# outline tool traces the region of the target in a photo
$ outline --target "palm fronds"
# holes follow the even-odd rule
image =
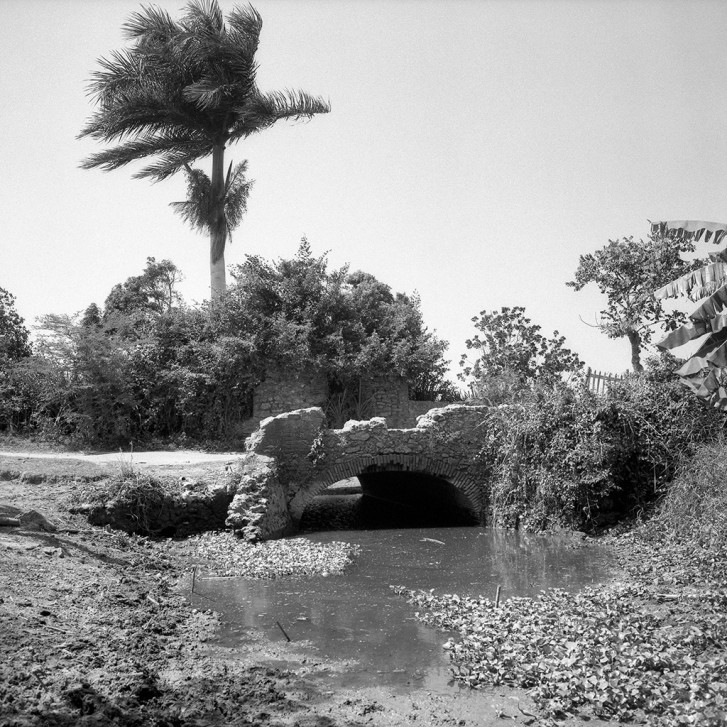
[[[185,172],[187,179],[187,200],[170,203],[176,213],[195,230],[211,233],[220,224],[224,224],[225,238],[229,239],[233,230],[239,226],[247,209],[247,202],[254,182],[246,178],[248,163],[244,160],[234,166],[231,162],[226,177],[223,193],[222,220],[219,216],[219,207],[213,195],[211,180],[203,170],[186,165]]]
[[[122,25],[122,31],[125,37],[131,40],[140,39],[152,40],[162,43],[167,42],[180,32],[180,27],[166,11],[156,6],[147,6],[132,14],[127,22]]]
[[[184,168],[188,171],[188,200],[173,205],[176,212],[196,228],[211,232],[211,257],[213,264],[222,258],[226,237],[242,220],[251,184],[245,177],[246,163],[229,168],[226,181],[223,177],[224,150],[229,144],[287,118],[306,118],[330,111],[329,103],[300,91],[261,93],[256,84],[257,65],[255,61],[262,25],[261,15],[250,5],[234,8],[225,18],[217,0],[189,0],[180,20],[176,21],[165,11],[151,5],[133,13],[122,29],[131,46],[102,58],[86,89],[96,108],[78,136],[112,144],[111,148],[89,155],[81,167],[111,170],[140,159],[155,158],[133,176],[162,180]],[[212,181],[190,167],[198,158],[213,155]],[[219,292],[213,279],[213,296]]]
[[[230,134],[230,140],[238,140],[259,132],[271,126],[280,120],[310,118],[317,113],[328,113],[331,105],[321,97],[316,97],[300,91],[278,91],[262,93],[255,88],[255,92],[245,99],[244,103],[236,108],[236,120]]]
[[[106,171],[119,168],[133,161],[154,155],[158,157],[156,161],[135,174],[135,178],[152,177],[157,180],[164,179],[201,156],[208,154],[210,150],[209,144],[206,140],[182,134],[151,134],[125,142],[115,147],[91,155],[82,162],[82,168],[91,168],[98,167]]]
[[[686,296],[693,301],[699,300],[715,292],[727,282],[727,262],[714,262],[686,274],[655,291],[654,296],[658,299],[665,299]]]

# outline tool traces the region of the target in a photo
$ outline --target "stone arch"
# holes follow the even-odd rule
[[[364,421],[348,421],[341,430],[327,429],[323,410],[316,407],[291,411],[265,419],[247,441],[226,523],[249,540],[278,537],[297,531],[304,509],[316,495],[335,482],[352,477],[366,475],[368,490],[373,493],[390,484],[400,503],[437,502],[471,513],[473,521],[484,524],[488,506],[481,467],[477,464],[488,408],[456,404],[433,410],[418,418],[417,426],[410,429],[389,429],[385,419],[378,417]],[[423,475],[422,487],[409,476],[393,482],[390,473],[397,471]],[[382,475],[378,482],[373,479],[377,471]]]
[[[436,458],[418,454],[404,453],[389,453],[385,454],[351,456],[337,462],[320,473],[306,490],[305,496],[296,498],[297,502],[291,502],[291,514],[296,527],[299,522],[307,505],[317,496],[324,492],[331,485],[345,479],[378,472],[402,471],[437,478],[449,484],[463,496],[467,509],[476,521],[481,521],[483,505],[481,501],[481,490],[476,480],[452,464],[447,464]]]

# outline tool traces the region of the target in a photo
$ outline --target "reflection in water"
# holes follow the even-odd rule
[[[311,534],[309,539],[321,542],[343,540],[361,545],[361,553],[352,569],[343,576],[294,580],[258,581],[234,579],[203,582],[205,595],[214,599],[214,609],[222,613],[227,627],[222,640],[230,646],[240,638],[237,627],[262,633],[273,641],[285,640],[275,621],[279,621],[296,645],[309,640],[306,649],[322,657],[353,662],[338,683],[342,685],[380,685],[444,689],[449,678],[448,663],[441,647],[446,637],[416,622],[410,606],[390,590],[389,585],[493,598],[498,584],[502,589],[502,597],[535,595],[539,590],[551,587],[576,589],[606,578],[607,559],[604,552],[594,547],[572,549],[567,539],[489,529],[460,527],[444,528],[334,532]]]

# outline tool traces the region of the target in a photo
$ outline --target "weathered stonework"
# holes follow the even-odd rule
[[[362,382],[361,393],[362,400],[365,404],[364,410],[367,416],[385,418],[388,425],[393,428],[402,428],[415,423],[409,420],[409,398],[408,385],[406,381],[397,377],[376,376]]]
[[[90,523],[99,526],[108,526],[131,533],[171,536],[184,536],[205,531],[222,529],[233,499],[233,491],[224,475],[214,482],[192,481],[181,484],[168,481],[164,490],[164,496],[150,497],[141,514],[139,500],[121,489],[119,496],[105,500],[71,506],[70,511],[85,514]]]
[[[241,465],[238,492],[230,508],[227,524],[249,539],[276,537],[295,530],[308,503],[328,486],[346,478],[380,472],[398,471],[415,472],[443,479],[459,491],[473,516],[483,523],[486,509],[485,490],[475,461],[485,430],[487,406],[451,405],[430,411],[419,417],[416,427],[405,429],[388,428],[385,418],[377,417],[364,421],[350,421],[341,429],[324,429],[324,411],[315,407],[290,412],[262,421],[259,429],[247,442],[247,452]]]
[[[310,368],[294,370],[271,367],[267,372],[265,381],[258,385],[253,393],[253,417],[244,422],[242,429],[249,435],[264,419],[298,409],[310,407],[325,407],[330,393],[326,377],[320,372]],[[402,378],[387,376],[375,376],[361,381],[360,397],[363,415],[369,417],[384,417],[391,428],[415,427],[417,416],[444,405],[440,402],[409,400],[408,385]]]
[[[253,396],[253,412],[252,423],[256,425],[266,418],[297,409],[314,406],[320,407],[324,406],[329,394],[328,384],[325,375],[318,371],[308,368],[295,371],[272,366],[267,372],[265,380],[256,387]]]

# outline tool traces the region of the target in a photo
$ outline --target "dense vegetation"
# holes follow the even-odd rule
[[[486,472],[491,503],[501,525],[537,529],[560,527],[587,529],[613,521],[617,517],[640,512],[657,498],[673,477],[679,463],[690,456],[701,443],[714,441],[720,432],[724,416],[700,403],[672,374],[676,360],[667,356],[647,361],[646,371],[612,384],[604,396],[597,396],[582,386],[557,385],[532,387],[517,403],[492,409],[488,421],[488,436],[480,457]]]
[[[102,308],[92,303],[81,316],[47,315],[41,320],[41,333],[30,356],[26,331],[7,297],[0,322],[8,331],[8,363],[0,375],[0,429],[72,440],[80,444],[146,442],[163,440],[202,442],[216,446],[241,437],[241,428],[252,413],[252,392],[273,365],[300,372],[307,367],[326,375],[333,398],[356,397],[358,380],[373,373],[399,376],[409,383],[413,396],[443,396],[453,388],[445,380],[444,343],[424,327],[418,298],[392,292],[389,287],[369,274],[342,269],[329,271],[325,256],[314,257],[305,240],[294,259],[271,262],[254,255],[231,271],[235,281],[221,300],[197,308],[184,305],[176,289],[181,274],[171,262],[149,259],[143,273],[113,287]]]

